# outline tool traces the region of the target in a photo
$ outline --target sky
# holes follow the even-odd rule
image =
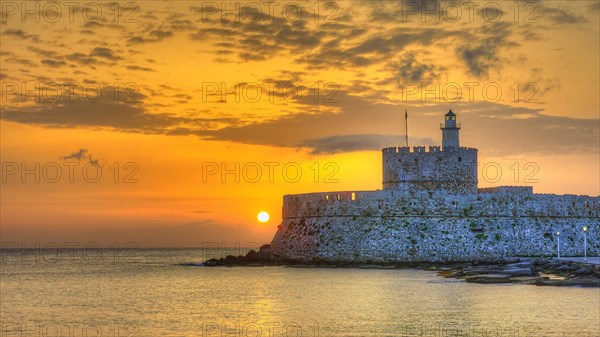
[[[383,1],[234,2],[230,1],[39,2],[2,1],[0,11],[0,140],[2,175],[0,206],[1,241],[28,245],[72,242],[108,245],[133,243],[141,247],[198,247],[214,242],[230,245],[269,242],[281,221],[282,195],[326,191],[356,191],[381,189],[381,147],[405,145],[404,111],[408,111],[409,145],[440,145],[442,116],[452,108],[461,124],[461,146],[479,148],[479,186],[531,185],[536,193],[600,195],[600,44],[600,1],[497,1],[493,2]],[[261,224],[256,215],[265,210],[271,219]]]

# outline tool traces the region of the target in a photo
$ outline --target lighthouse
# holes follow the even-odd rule
[[[449,148],[459,148],[459,136],[460,124],[457,124],[456,119],[456,114],[449,110],[449,112],[445,114],[445,122],[443,126],[441,124],[442,136],[442,149]]]

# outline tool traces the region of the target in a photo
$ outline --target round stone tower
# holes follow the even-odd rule
[[[445,116],[445,122],[443,126],[441,124],[442,136],[442,148],[452,147],[455,148],[460,148],[459,141],[459,136],[460,124],[457,124],[456,119],[456,114],[450,110]]]

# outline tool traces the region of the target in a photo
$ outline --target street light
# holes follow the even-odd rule
[[[584,261],[587,261],[587,227],[585,226],[583,227],[584,235]]]
[[[557,241],[558,239],[557,244],[557,258],[560,259],[560,231],[557,231]]]

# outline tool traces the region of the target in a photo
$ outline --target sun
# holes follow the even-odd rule
[[[262,212],[258,213],[257,218],[259,222],[264,223],[268,221],[270,217],[268,213],[264,211],[260,211]]]

